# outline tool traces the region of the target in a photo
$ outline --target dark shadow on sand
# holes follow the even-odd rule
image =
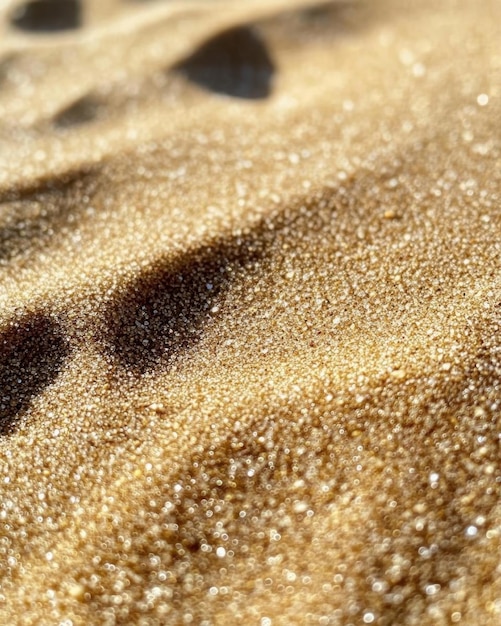
[[[91,94],[87,94],[70,104],[56,115],[53,122],[55,127],[61,129],[68,129],[90,123],[96,119],[101,104],[98,99]]]
[[[212,309],[228,289],[242,270],[251,271],[253,266],[265,253],[266,244],[253,237],[235,237],[205,245],[184,254],[177,258],[160,261],[151,269],[143,273],[115,298],[106,315],[104,341],[110,353],[115,356],[124,367],[138,375],[179,357],[196,344],[200,340],[206,324],[214,313]]]
[[[18,29],[32,33],[52,33],[56,32],[76,29],[81,26],[81,5],[79,0],[29,0],[16,8],[11,17],[11,24]]]
[[[225,31],[209,39],[203,44],[190,56],[175,66],[173,70],[200,86],[210,91],[232,97],[244,99],[263,99],[270,95],[273,76],[275,72],[275,67],[265,43],[255,28],[245,26],[240,26]]]
[[[56,379],[69,353],[69,347],[57,323],[49,318],[40,314],[34,314],[15,322],[0,334],[0,436],[11,433],[16,429],[18,417],[29,407],[31,401]]]
[[[0,263],[10,261],[16,257],[44,247],[61,232],[73,230],[78,227],[83,212],[87,205],[85,200],[92,196],[97,185],[97,167],[87,167],[37,181],[29,186],[7,190],[0,194]]]

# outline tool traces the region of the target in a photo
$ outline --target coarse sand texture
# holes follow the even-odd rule
[[[501,0],[266,0],[7,0],[0,5],[0,624],[12,626],[359,626],[501,625]]]

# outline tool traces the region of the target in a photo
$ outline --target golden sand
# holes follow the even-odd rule
[[[64,8],[56,25],[40,7],[3,3],[0,21],[0,623],[30,625],[382,625],[501,624],[501,510],[500,506],[501,308],[501,1],[348,1],[319,4],[297,1],[149,2],[90,0],[80,8]]]

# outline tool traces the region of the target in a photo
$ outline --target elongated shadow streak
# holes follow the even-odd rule
[[[87,167],[38,181],[26,187],[7,190],[0,194],[0,262],[9,261],[18,256],[43,247],[61,232],[75,230],[79,224],[86,206],[85,198],[93,195],[97,184],[98,167]]]
[[[246,26],[240,26],[222,32],[208,40],[203,44],[191,55],[172,68],[174,72],[181,74],[189,80],[210,91],[237,98],[248,99],[262,99],[270,96],[272,79],[275,72],[275,67],[265,43],[254,28]]]
[[[191,348],[200,340],[206,324],[214,313],[213,308],[242,270],[251,271],[253,267],[265,253],[267,243],[251,235],[244,237],[234,237],[202,246],[177,258],[160,261],[150,270],[142,274],[127,287],[126,291],[115,298],[105,317],[104,343],[123,366],[137,375],[141,375],[163,363],[174,360]]]
[[[42,315],[35,314],[24,319],[11,326],[0,334],[0,436],[10,434],[15,430],[18,417],[29,407],[31,401],[56,379],[69,353],[69,347],[58,325],[52,320]]]

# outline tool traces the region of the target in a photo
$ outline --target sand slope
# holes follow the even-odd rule
[[[50,14],[38,8],[3,6],[0,62],[0,624],[236,624],[499,624],[501,619],[500,555],[501,257],[501,56],[500,1],[378,2],[90,2]]]

